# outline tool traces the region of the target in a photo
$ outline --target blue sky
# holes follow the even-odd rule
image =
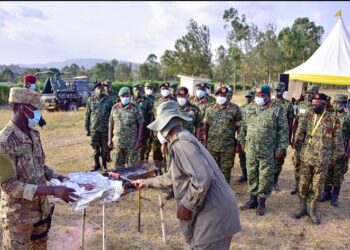
[[[338,18],[333,16],[338,10],[342,10],[344,23],[350,31],[350,2],[325,1],[319,2],[282,2],[256,2],[248,1],[244,2],[226,1],[217,2],[211,1],[187,2],[178,1],[156,2],[113,2],[109,1],[89,2],[78,1],[56,2],[8,2],[0,1],[0,64],[22,64],[45,63],[55,61],[61,61],[74,58],[93,58],[125,60],[142,63],[150,53],[154,53],[160,58],[166,49],[173,49],[175,40],[184,35],[190,18],[194,18],[198,23],[209,26],[211,37],[212,52],[215,56],[216,48],[221,44],[226,46],[226,31],[222,17],[225,9],[232,7],[236,8],[240,14],[245,14],[248,22],[255,23],[261,30],[270,22],[276,23],[278,32],[283,27],[291,26],[297,17],[307,17],[318,25],[323,25],[325,32],[323,38],[324,40],[335,24]]]

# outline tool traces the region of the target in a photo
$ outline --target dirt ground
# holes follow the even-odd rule
[[[294,184],[294,177],[291,159],[293,149],[289,148],[287,156],[280,179],[281,191],[273,193],[267,201],[267,214],[262,217],[255,215],[255,211],[246,211],[240,212],[242,231],[233,237],[231,249],[350,249],[350,175],[348,171],[341,191],[339,207],[333,209],[328,202],[321,205],[322,217],[322,224],[318,226],[312,225],[307,217],[295,221],[290,215],[298,208],[298,198],[289,194]],[[141,234],[137,232],[138,213],[136,192],[123,197],[118,202],[107,204],[107,223],[108,249],[186,249],[186,244],[180,230],[176,216],[175,204],[174,200],[166,201],[164,208],[167,239],[166,245],[163,244],[162,239],[158,200],[158,192],[154,190],[142,190]],[[80,108],[78,112],[72,113],[63,112],[51,113],[44,111],[43,115],[47,122],[47,126],[40,131],[48,165],[60,173],[67,174],[71,172],[88,171],[94,162],[91,156],[92,151],[88,139],[85,135],[83,126],[84,108]],[[75,212],[71,205],[58,203],[56,206],[49,238],[49,249],[61,249],[72,250],[80,248],[81,238],[81,212]],[[87,220],[85,234],[85,249],[93,250],[102,248],[102,205],[93,203],[87,210]],[[246,184],[241,185],[236,182],[241,173],[237,154],[232,174],[231,186],[236,195],[240,206],[248,200]],[[10,118],[11,111],[8,107],[0,106],[0,129],[7,123]],[[243,96],[241,93],[232,99],[242,105]],[[334,97],[335,92],[331,91],[330,96]],[[112,162],[107,166],[112,170]],[[166,193],[162,193],[163,198]]]

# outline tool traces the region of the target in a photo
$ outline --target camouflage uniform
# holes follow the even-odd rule
[[[91,145],[93,149],[93,155],[96,164],[99,169],[99,158],[101,155],[104,167],[106,167],[106,162],[108,158],[109,151],[108,146],[108,121],[113,103],[111,98],[106,95],[99,96],[101,97],[93,96],[89,97],[86,107],[85,116],[85,130],[89,132],[91,137]]]
[[[152,138],[153,138],[152,134],[153,134],[151,130],[150,132],[150,136],[147,142],[146,159],[148,159],[149,155],[152,150]],[[151,106],[151,108],[152,112],[150,120],[153,121],[153,107],[156,100],[156,97],[152,94],[147,95],[146,93],[145,96],[149,99]],[[153,87],[150,83],[146,83],[145,86],[145,88],[150,87],[154,88]]]
[[[333,115],[327,111],[317,114],[311,111],[303,118],[297,129],[295,144],[295,149],[300,153],[300,178],[298,190],[298,194],[301,202],[301,207],[296,214],[296,219],[306,214],[306,202],[309,197],[311,201],[309,214],[314,224],[319,224],[320,220],[317,214],[317,201],[320,201],[322,189],[324,186],[329,165],[344,156],[344,142],[343,144],[341,129],[339,120]],[[315,97],[323,101],[323,94],[316,94]],[[324,101],[326,101],[326,97],[324,97]],[[312,135],[312,131],[316,132]]]
[[[283,98],[283,95],[282,97],[278,99],[276,98],[272,99],[272,103],[273,103],[282,107],[283,108],[283,112],[287,119],[288,123],[289,126],[288,135],[292,135],[290,134],[289,134],[292,130],[292,124],[294,117],[294,111],[293,107],[292,102]],[[282,156],[280,160],[276,160],[276,167],[274,177],[274,182],[275,186],[277,184],[280,173],[281,173],[283,164],[286,157],[286,151],[284,151]],[[276,91],[280,91],[283,93],[285,89],[284,83],[280,82],[276,82],[275,84],[274,82],[274,90]]]
[[[222,107],[216,103],[211,105],[207,108],[203,122],[209,127],[208,134],[207,143],[207,147],[209,151],[212,155],[216,161],[225,177],[228,183],[230,183],[231,173],[234,163],[235,154],[236,138],[236,129],[240,126],[241,116],[240,110],[227,101]]]

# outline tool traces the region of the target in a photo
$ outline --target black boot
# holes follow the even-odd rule
[[[165,198],[166,200],[170,200],[170,199],[174,198],[174,194],[173,189],[171,189]]]
[[[107,159],[103,158],[102,159],[102,166],[104,170],[107,170]]]
[[[324,191],[320,200],[320,202],[325,202],[323,201],[331,200],[332,195],[331,193],[332,189],[332,185],[325,185]]]
[[[304,216],[307,215],[307,205],[306,200],[302,199],[300,199],[300,208],[291,216],[295,219],[299,219]]]
[[[278,177],[280,177],[276,174],[275,173],[274,178],[273,189],[276,191],[280,191],[280,189],[278,183]]]
[[[250,200],[244,205],[240,207],[240,210],[244,210],[253,209],[257,208],[258,204],[257,197],[258,196],[250,195]]]
[[[340,186],[334,186],[333,189],[331,201],[331,205],[334,207],[337,207],[338,205],[338,198],[340,191]]]
[[[261,216],[265,215],[266,211],[265,203],[266,199],[267,198],[263,198],[259,197],[258,200],[258,205],[257,209],[256,214]]]
[[[239,183],[243,183],[247,181],[247,170],[245,169],[242,170],[242,175],[238,180]]]
[[[291,195],[294,195],[298,193],[298,185],[295,185],[294,190],[293,188],[290,192]]]
[[[316,200],[312,200],[310,204],[310,211],[309,215],[311,220],[313,224],[318,225],[322,222],[321,221],[318,209],[318,202]]]
[[[95,156],[94,158],[95,164],[91,170],[91,172],[99,170],[101,167],[99,159],[99,156]]]

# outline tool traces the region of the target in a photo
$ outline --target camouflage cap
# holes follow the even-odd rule
[[[220,86],[222,87],[218,87],[215,91],[215,95],[219,94],[220,93],[228,94],[229,91],[227,87],[225,86]]]
[[[40,95],[38,92],[25,88],[16,87],[12,87],[10,90],[8,102],[12,104],[17,103],[30,104],[36,108],[37,109],[46,109],[44,104],[40,97]]]
[[[334,101],[335,102],[347,102],[348,98],[346,95],[342,94],[336,94]]]
[[[262,85],[261,85],[258,87],[257,87],[255,91],[257,92],[255,93],[260,93],[271,94],[271,89],[268,85],[264,84]]]
[[[194,86],[198,89],[205,89],[207,87],[207,83],[201,82],[199,83],[198,83]]]
[[[175,94],[180,95],[184,95],[188,94],[188,89],[186,87],[182,86],[181,86],[177,89],[177,93]]]
[[[320,93],[315,93],[312,98],[312,100],[316,99],[317,100],[327,101],[328,97],[326,94]]]
[[[137,82],[133,84],[132,87],[135,88],[143,88],[143,87],[142,83],[137,83]]]
[[[285,89],[285,83],[281,82],[277,82],[273,83],[273,89],[276,90],[284,91]]]
[[[168,82],[164,82],[160,85],[160,89],[161,87],[165,87],[169,88],[170,87],[170,83]]]
[[[119,90],[118,95],[121,96],[127,93],[130,93],[130,89],[129,88],[124,86],[125,87],[123,87]]]
[[[178,86],[178,84],[177,83],[173,83],[169,86],[172,88],[177,88]]]
[[[254,97],[255,96],[255,92],[252,90],[248,90],[246,93],[245,97],[247,98],[250,97]]]
[[[151,83],[147,82],[146,84],[145,82],[145,87],[152,87],[153,88],[154,87]]]
[[[307,93],[313,93],[311,94],[319,93],[319,87],[317,86],[311,86],[304,92]]]

